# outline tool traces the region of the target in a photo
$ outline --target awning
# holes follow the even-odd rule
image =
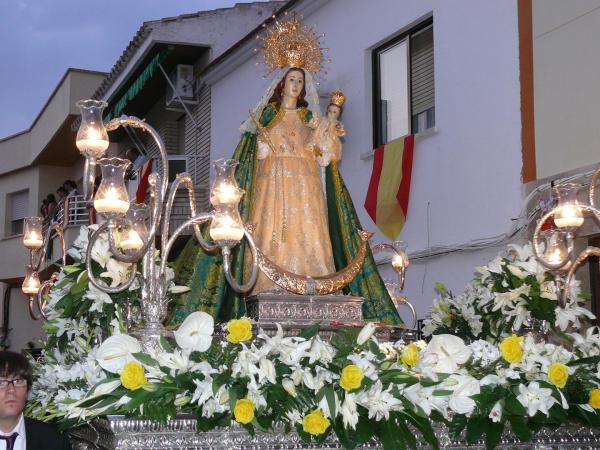
[[[139,94],[148,80],[152,77],[162,61],[167,57],[170,52],[170,49],[165,49],[156,54],[139,76],[130,86],[126,93],[116,102],[114,107],[108,110],[104,118],[105,123],[116,117],[119,117],[125,106]]]

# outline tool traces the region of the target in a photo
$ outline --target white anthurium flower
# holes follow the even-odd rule
[[[527,385],[521,384],[519,386],[519,394],[517,398],[522,405],[526,408],[530,417],[532,417],[539,411],[548,416],[549,410],[557,401],[552,395],[552,390],[548,388],[542,388],[536,380]]]
[[[393,386],[392,384],[384,391],[381,381],[375,382],[368,391],[362,391],[358,394],[357,403],[368,409],[368,416],[371,420],[373,417],[377,422],[383,419],[388,420],[391,411],[397,411],[403,409],[402,402],[390,393]]]
[[[499,400],[498,402],[496,402],[492,408],[488,417],[493,421],[491,422],[498,423],[502,419],[502,415],[503,411],[502,405]]]
[[[188,351],[196,351],[203,352],[209,349],[212,342],[212,337],[214,329],[214,320],[211,315],[201,311],[197,311],[187,316],[179,328],[174,333],[175,339],[179,347]]]
[[[466,346],[462,339],[453,335],[443,334],[433,336],[431,340],[423,352],[422,359],[424,365],[434,372],[439,373],[453,373],[457,371],[460,365],[465,364],[471,356],[472,352],[470,348]]]
[[[474,378],[467,375],[453,375],[446,380],[446,385],[450,381],[454,382],[453,391],[449,399],[449,407],[455,412],[459,414],[463,414],[470,416],[476,405],[475,401],[469,397],[480,393],[480,383]]]
[[[86,398],[86,400],[92,398],[108,394],[112,392],[122,384],[119,378],[114,380],[108,381],[97,386]]]
[[[140,343],[134,338],[125,334],[118,334],[110,337],[104,341],[96,351],[96,359],[99,365],[105,370],[112,373],[119,373],[123,368],[127,362],[136,361],[132,354],[142,352]]]
[[[376,330],[376,326],[374,322],[367,322],[360,332],[357,338],[357,343],[358,345],[362,345],[368,341],[374,334]]]
[[[131,268],[131,264],[126,263],[118,261],[113,258],[109,258],[106,263],[106,267],[107,271],[101,273],[100,276],[111,279],[110,287],[115,287],[125,283],[128,281]]]
[[[89,288],[84,297],[93,301],[93,304],[89,307],[89,312],[97,311],[97,312],[101,313],[105,304],[113,304],[111,297],[105,292],[98,289],[90,283]]]
[[[352,393],[346,393],[344,401],[341,406],[340,410],[345,428],[355,429],[359,419],[359,417],[357,409],[356,394]]]
[[[109,242],[105,239],[100,238],[95,241],[91,251],[91,256],[92,260],[96,261],[102,268],[105,268],[112,255],[109,249]]]
[[[500,384],[500,379],[497,375],[493,374],[489,374],[485,376],[479,381],[480,386],[482,386],[491,385],[492,386]]]

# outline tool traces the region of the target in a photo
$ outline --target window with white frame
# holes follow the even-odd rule
[[[378,147],[398,138],[411,134],[416,134],[435,125],[434,49],[433,34],[433,19],[431,18],[407,32],[395,37],[374,49],[372,54],[373,70],[373,86],[374,146]]]
[[[27,215],[29,204],[29,190],[24,190],[18,192],[12,193],[7,196],[7,211],[8,215],[7,220],[7,230],[6,235],[18,235],[23,233],[23,229],[24,219]]]

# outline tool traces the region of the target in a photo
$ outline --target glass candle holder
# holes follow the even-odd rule
[[[581,189],[582,185],[574,183],[565,183],[554,188],[554,191],[558,199],[558,210],[554,215],[554,222],[558,228],[564,229],[566,231],[575,231],[583,224],[584,220],[583,213],[577,199],[577,192]]]
[[[408,257],[406,253],[407,245],[404,241],[396,241],[392,243],[392,245],[397,253],[393,256],[391,264],[393,268],[397,271],[404,269],[409,266],[409,261]]]
[[[212,239],[220,245],[225,245],[232,246],[240,242],[244,235],[244,226],[240,215],[236,205],[220,205],[218,209],[215,212],[211,223],[209,232]]]
[[[559,229],[552,229],[541,232],[545,242],[544,260],[551,264],[559,264],[564,261],[565,261],[568,255],[568,248],[567,233]]]
[[[39,277],[37,272],[30,267],[28,267],[26,272],[22,286],[22,292],[27,295],[35,295],[39,292],[40,286],[40,282]]]
[[[221,205],[233,205],[237,206],[244,192],[238,185],[234,175],[239,162],[231,159],[220,159],[213,162],[213,166],[215,170],[215,179],[211,189],[210,202],[215,208]]]
[[[24,224],[23,243],[25,247],[31,250],[37,250],[43,246],[42,229],[43,223],[43,219],[40,217],[30,217],[25,219]]]
[[[124,181],[125,171],[131,163],[127,160],[119,158],[104,158],[99,161],[102,174],[102,179],[99,187],[94,199],[94,207],[97,212],[109,215],[121,215],[126,213],[129,209],[130,205],[128,195]]]
[[[102,119],[103,110],[107,105],[106,101],[86,100],[81,100],[75,104],[80,109],[81,115],[81,123],[76,138],[76,144],[82,155],[94,158],[101,158],[104,154],[109,145],[108,135]]]
[[[144,204],[136,204],[131,205],[126,217],[129,219],[129,225],[124,229],[122,238],[120,241],[120,247],[125,250],[139,250],[145,245],[144,242],[148,236],[148,231],[146,225],[146,220],[148,216],[148,207]]]

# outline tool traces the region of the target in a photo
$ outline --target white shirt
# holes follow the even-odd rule
[[[14,447],[14,450],[26,450],[26,433],[25,428],[24,417],[22,413],[20,419],[14,429],[7,433],[0,431],[0,435],[5,436],[10,436],[15,432],[19,433],[18,434]],[[7,446],[7,441],[0,439],[0,450],[6,450]]]

